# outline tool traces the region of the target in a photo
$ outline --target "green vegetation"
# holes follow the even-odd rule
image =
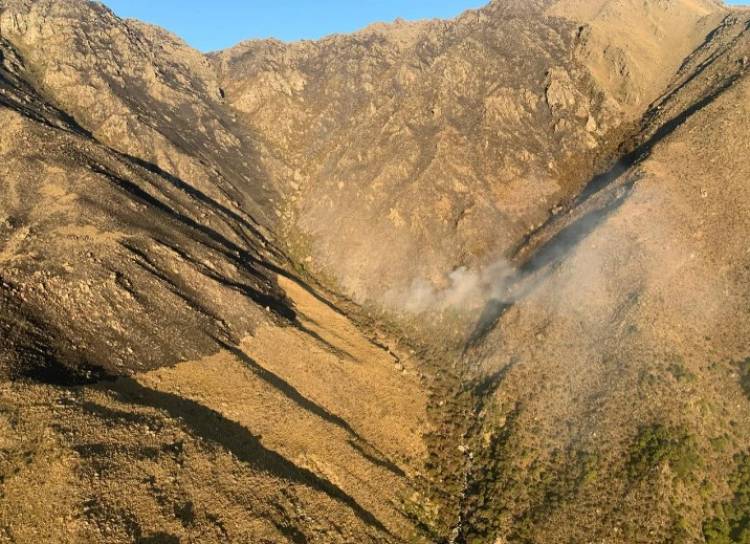
[[[722,504],[717,505],[715,509],[716,516],[704,523],[703,531],[707,544],[750,544],[750,455],[746,454],[736,457],[738,466],[737,470],[730,480],[729,483],[734,495],[732,499]]]
[[[679,514],[675,514],[672,528],[671,535],[667,541],[670,544],[687,544],[693,542],[689,524],[683,516]]]
[[[419,493],[415,493],[411,498],[402,498],[400,502],[401,507],[400,510],[406,518],[411,520],[415,528],[415,532],[407,541],[411,543],[422,543],[426,541],[433,542],[442,542],[444,539],[437,529],[440,524],[436,519],[439,515],[440,509],[433,504],[430,500]]]
[[[723,452],[727,450],[731,445],[731,441],[728,435],[724,434],[724,435],[710,439],[710,443],[713,449],[718,452]]]
[[[312,237],[293,226],[287,228],[283,239],[288,254],[291,258],[291,262],[296,272],[302,278],[308,281],[313,281],[335,292],[342,292],[340,286],[336,277],[324,270],[320,270],[314,267],[308,260],[313,254],[313,248],[314,246]]]
[[[744,361],[740,363],[741,384],[744,391],[750,401],[750,358],[744,359]]]
[[[485,449],[475,461],[472,471],[469,475],[469,484],[463,509],[467,528],[462,536],[468,544],[482,544],[494,542],[498,530],[506,509],[523,498],[527,489],[523,481],[523,471],[519,470],[515,461],[522,452],[518,451],[513,442],[512,438],[518,430],[518,420],[521,410],[516,406],[506,417],[504,423],[496,428],[488,438]]]
[[[552,513],[574,498],[587,485],[595,481],[599,476],[600,459],[597,454],[585,451],[571,451],[565,454],[557,450],[545,466],[530,470],[531,479],[528,484],[530,488],[528,508],[518,520],[509,538],[509,542],[527,544],[538,542],[538,534],[535,534],[539,527],[548,520]]]
[[[599,472],[598,467],[600,460],[597,454],[586,452],[579,452],[580,472],[578,482],[581,487],[595,481],[599,476]]]
[[[668,372],[678,381],[682,382],[684,381],[688,382],[693,381],[697,378],[694,374],[687,369],[683,361],[677,360],[668,365],[667,368]]]
[[[595,453],[577,450],[555,450],[550,457],[536,457],[533,450],[523,445],[523,428],[519,422],[521,408],[516,406],[495,429],[491,436],[486,436],[486,447],[475,459],[466,500],[464,504],[464,531],[461,536],[466,544],[493,544],[502,528],[507,531],[507,542],[515,544],[530,544],[539,541],[539,531],[554,512],[576,497],[584,487],[596,481],[600,474],[600,457]]]
[[[667,463],[677,478],[681,480],[688,480],[701,465],[701,459],[697,451],[694,438],[684,431],[659,425],[654,425],[642,428],[631,448],[628,466],[628,471],[631,479],[640,479],[644,477],[656,467]]]

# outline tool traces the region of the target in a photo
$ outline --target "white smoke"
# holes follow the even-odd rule
[[[443,285],[439,286],[424,279],[415,280],[408,289],[389,292],[387,298],[391,306],[413,313],[451,309],[471,309],[480,307],[490,299],[505,300],[511,298],[508,289],[517,273],[516,269],[504,259],[499,259],[490,264],[476,269],[464,267],[457,268],[448,274]]]
[[[490,302],[501,305],[512,304],[527,296],[539,286],[546,274],[589,234],[608,214],[606,206],[600,211],[575,218],[561,231],[562,235],[551,239],[539,248],[530,265],[520,269],[505,258],[498,258],[488,264],[472,268],[460,267],[447,274],[442,282],[431,282],[424,279],[415,280],[409,288],[391,291],[386,297],[387,305],[397,310],[415,314],[447,310],[470,311],[483,308]],[[578,276],[574,283],[584,283],[590,287],[604,285],[608,280],[601,274],[602,258],[618,254],[619,245],[614,243],[606,248],[586,250],[591,254],[586,263],[579,261]],[[617,189],[613,203],[620,204],[628,193]]]

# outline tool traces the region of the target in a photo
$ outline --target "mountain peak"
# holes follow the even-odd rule
[[[750,13],[709,0],[497,0],[450,20],[380,22],[356,33],[294,43],[259,39],[205,56],[157,26],[121,19],[96,1],[0,0],[0,531],[13,542],[250,542],[478,544],[545,542],[728,542],[742,539],[750,514],[745,503],[750,439],[749,252]]]

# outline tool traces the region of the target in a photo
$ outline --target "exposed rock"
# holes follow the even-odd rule
[[[497,0],[450,21],[396,22],[311,42],[252,41],[206,57],[159,28],[120,19],[102,5],[82,0],[0,0],[0,542],[155,542],[463,543],[574,542],[702,542],[714,528],[728,542],[750,513],[716,506],[731,501],[750,438],[747,355],[750,297],[749,220],[750,12],[709,0]]]

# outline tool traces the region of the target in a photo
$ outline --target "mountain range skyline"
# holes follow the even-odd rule
[[[339,0],[325,0],[313,3],[301,0],[238,2],[234,0],[222,0],[210,3],[190,1],[164,0],[155,3],[144,0],[106,0],[102,2],[123,18],[132,18],[158,25],[178,35],[192,46],[204,52],[225,49],[245,40],[273,38],[288,42],[309,39],[314,40],[333,34],[350,33],[375,23],[392,21],[399,18],[407,20],[450,19],[469,9],[481,8],[487,0],[412,0],[405,2],[394,0],[380,0],[362,4]]]

